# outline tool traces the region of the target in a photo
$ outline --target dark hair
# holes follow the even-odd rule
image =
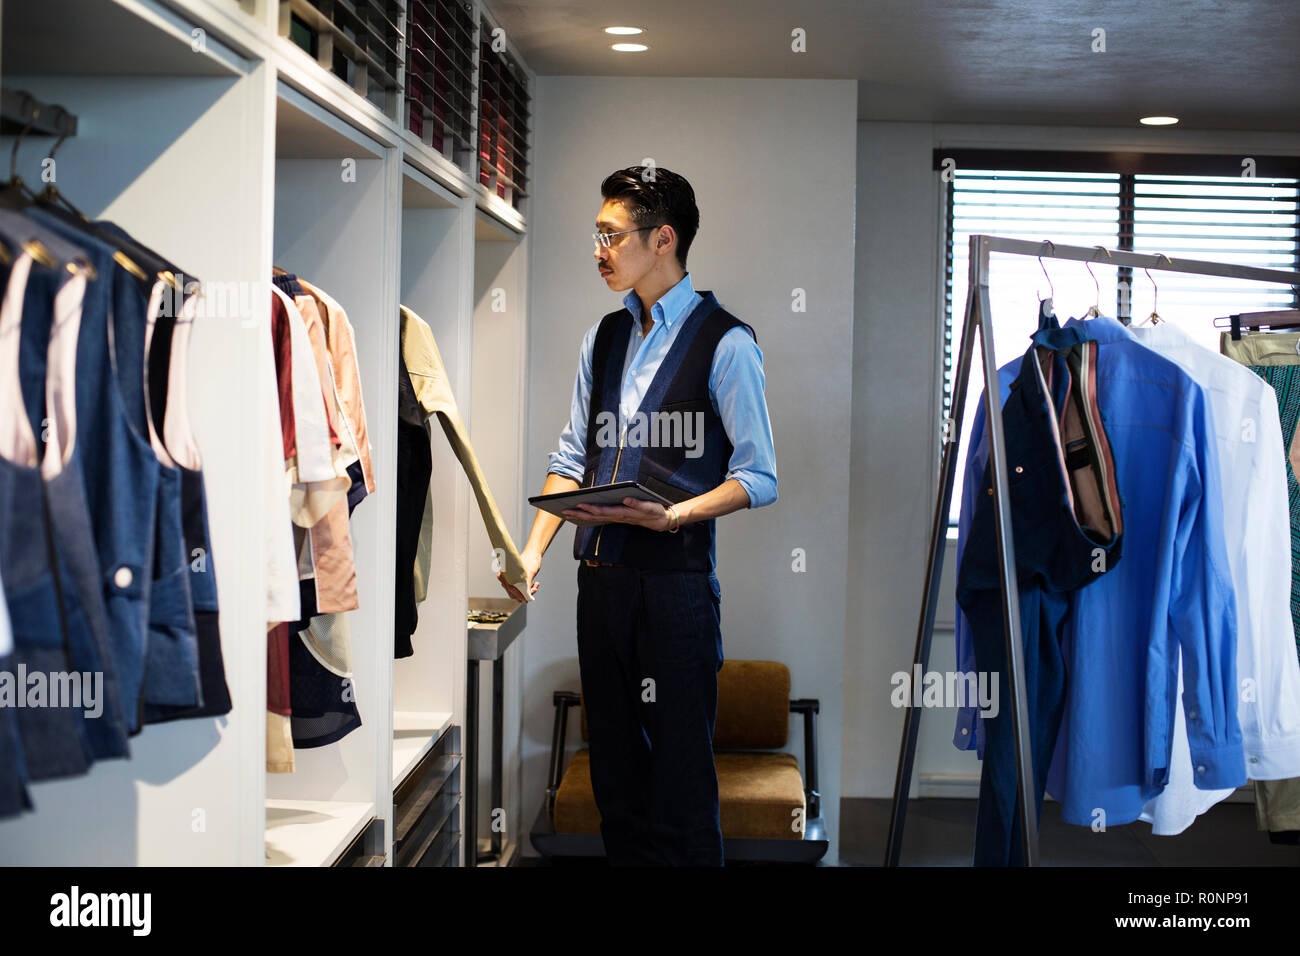
[[[680,264],[685,270],[687,255],[699,226],[699,213],[691,185],[684,177],[663,167],[631,166],[612,173],[601,183],[601,192],[604,199],[619,201],[626,207],[633,222],[639,227],[670,225],[678,236],[676,254]]]

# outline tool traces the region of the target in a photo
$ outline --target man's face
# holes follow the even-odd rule
[[[606,200],[597,216],[596,231],[607,233],[627,233],[612,237],[610,247],[606,248],[600,243],[595,243],[594,252],[597,268],[611,290],[620,292],[630,289],[656,265],[658,258],[646,240],[653,237],[656,230],[637,232],[626,232],[637,227],[627,214],[622,204],[614,200]]]

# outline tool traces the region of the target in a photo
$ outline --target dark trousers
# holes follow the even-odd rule
[[[718,788],[712,745],[717,706],[717,673],[723,662],[720,625],[720,599],[713,586],[716,579],[706,572],[649,571],[631,567],[593,566],[578,562],[577,635],[582,695],[586,712],[593,791],[601,817],[601,833],[610,865],[723,865]]]
[[[1069,494],[1061,462],[1082,471],[1090,454],[1102,457],[1107,468],[1114,468],[1103,433],[1059,449],[1051,420],[1062,398],[1046,393],[1033,367],[1037,360],[1032,345],[1003,411],[1008,465],[1009,506],[1017,576],[1029,738],[1034,774],[1029,789],[1035,800],[1035,815],[1040,815],[1046,781],[1065,705],[1068,678],[1061,644],[1072,616],[1072,595],[1120,560],[1122,535],[1102,543],[1082,528],[1076,514],[1078,494]],[[974,865],[1019,865],[1022,858],[1015,744],[1005,640],[995,512],[989,492],[992,485],[991,466],[986,471],[958,574],[958,599],[970,625],[977,669],[998,676],[998,716],[984,719],[985,743],[977,817]],[[1093,387],[1075,380],[1073,394],[1086,398]],[[1067,381],[1059,357],[1055,369],[1058,384]]]

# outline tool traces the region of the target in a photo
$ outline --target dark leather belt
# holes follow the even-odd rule
[[[592,561],[594,560],[584,559],[585,564],[590,567],[623,567],[626,565],[615,563]]]

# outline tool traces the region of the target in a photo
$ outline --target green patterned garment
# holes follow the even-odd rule
[[[1274,390],[1278,399],[1283,441],[1282,452],[1286,465],[1291,534],[1292,577],[1290,603],[1298,655],[1300,655],[1300,484],[1290,462],[1288,453],[1300,419],[1300,365],[1273,365],[1263,366],[1247,365],[1250,369],[1266,381]]]

